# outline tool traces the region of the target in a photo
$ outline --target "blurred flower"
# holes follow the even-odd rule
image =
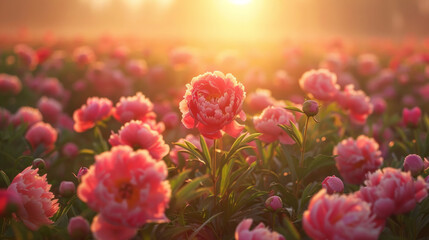
[[[162,117],[162,122],[163,122],[166,128],[171,129],[177,127],[179,123],[179,115],[175,112],[170,112],[166,114]]]
[[[83,175],[84,175],[88,172],[88,168],[84,167],[81,167],[79,170],[77,175],[76,176],[79,180],[81,179]]]
[[[273,83],[276,89],[283,91],[288,91],[293,89],[295,82],[292,78],[286,71],[282,70],[277,70],[275,73],[274,79],[274,83]]]
[[[80,65],[82,66],[87,65],[95,61],[95,55],[93,51],[90,47],[86,46],[82,46],[75,49],[74,48],[73,55],[73,61],[79,65]]]
[[[24,106],[25,107],[20,107],[16,113],[12,116],[10,120],[11,122],[15,127],[24,123],[28,124],[29,128],[30,127],[36,123],[43,121],[42,120],[42,115],[38,109],[30,107]]]
[[[403,165],[404,169],[406,172],[410,171],[412,175],[416,175],[420,173],[423,169],[424,171],[424,163],[422,159],[419,155],[414,154],[410,154],[405,157]]]
[[[250,93],[246,100],[247,104],[252,112],[258,113],[265,109],[266,108],[275,104],[276,100],[271,96],[271,91],[267,89],[261,89],[257,88],[255,92]]]
[[[326,190],[328,194],[338,193],[342,193],[344,189],[344,185],[341,179],[333,175],[334,176],[330,176],[326,177],[322,183],[322,187]]]
[[[12,213],[16,213],[22,205],[20,195],[15,192],[11,191],[9,191],[6,189],[0,189],[0,217],[10,217]]]
[[[51,185],[47,183],[46,174],[42,176],[37,175],[38,169],[31,169],[31,167],[27,167],[13,179],[12,183],[8,186],[8,191],[15,193],[20,196],[22,205],[20,205],[17,215],[18,219],[22,221],[28,228],[34,231],[43,225],[46,225],[54,223],[50,219],[57,211],[59,207],[56,199],[54,199],[54,194],[50,192]]]
[[[360,54],[357,60],[357,69],[360,74],[365,76],[372,75],[378,72],[379,70],[379,61],[377,56],[373,54],[369,53],[365,53],[367,54]]]
[[[43,146],[44,151],[45,153],[50,151],[54,149],[55,147],[55,143],[57,139],[57,132],[50,124],[41,122],[39,122],[30,127],[25,136],[25,139],[29,142],[33,149],[33,151],[37,149],[39,146]]]
[[[183,67],[189,65],[194,64],[196,59],[196,54],[195,50],[189,47],[177,47],[173,49],[172,49],[169,55],[171,65],[174,67]]]
[[[137,234],[138,228],[121,225],[113,224],[106,220],[100,215],[98,215],[94,217],[91,227],[91,230],[95,238],[98,239],[103,240],[107,240],[130,239]]]
[[[147,150],[139,150],[135,152],[128,146],[116,146],[109,151],[95,156],[96,161],[90,168],[87,174],[82,177],[82,182],[78,188],[78,197],[92,209],[99,212],[98,219],[117,227],[136,228],[140,227],[148,222],[163,222],[167,220],[164,212],[169,203],[171,191],[170,186],[167,180],[167,165],[162,161],[158,161],[152,158]],[[92,223],[92,231],[97,225],[97,220]]]
[[[38,169],[44,169],[46,166],[46,162],[41,158],[37,158],[33,160],[32,164],[33,168]]]
[[[385,112],[387,105],[386,101],[383,98],[379,97],[375,97],[371,98],[371,103],[373,106],[374,113],[379,114],[383,114]]]
[[[409,172],[402,172],[401,170],[388,167],[372,173],[369,173],[365,182],[365,186],[360,188],[359,192],[356,192],[356,196],[365,201],[371,204],[372,211],[381,219],[386,218],[393,214],[401,214],[409,212],[415,207],[417,202],[420,202],[427,197],[427,193],[426,184],[423,178],[419,177],[415,181]]]
[[[339,105],[346,110],[349,111],[350,118],[352,119],[354,123],[361,124],[365,124],[367,117],[373,112],[373,107],[368,96],[364,92],[360,90],[356,91],[353,85],[347,85],[344,90],[338,94],[337,99]]]
[[[68,197],[70,197],[74,195],[76,191],[76,187],[74,183],[70,181],[63,181],[60,183],[59,192],[62,197],[70,198]]]
[[[379,150],[379,146],[377,142],[373,139],[367,137],[361,134],[356,140],[349,138],[342,141],[334,147],[333,155],[338,155],[335,159],[337,168],[346,182],[354,184],[360,184],[364,181],[366,173],[375,171],[383,163],[383,159]]]
[[[77,145],[75,143],[69,142],[65,144],[62,149],[62,153],[68,158],[72,159],[76,157],[79,153],[79,149]]]
[[[22,63],[26,66],[31,70],[35,68],[36,67],[38,63],[38,59],[36,53],[32,48],[27,45],[23,44],[19,44],[14,47],[14,51],[18,56]]]
[[[370,204],[362,201],[352,195],[347,196],[334,194],[332,195],[327,194],[326,190],[322,189],[318,193],[314,195],[310,201],[308,209],[303,213],[303,227],[306,233],[314,240],[337,239],[367,239],[365,240],[377,239],[383,227],[381,224],[377,224],[374,218],[371,214]]]
[[[2,129],[6,127],[10,124],[11,119],[11,115],[9,111],[8,110],[1,107],[0,108],[0,129]]]
[[[289,111],[282,107],[266,107],[260,115],[253,118],[253,122],[256,130],[262,134],[259,138],[262,142],[270,143],[279,140],[283,144],[295,144],[294,140],[283,130],[277,125],[282,124],[290,126],[290,121],[294,122],[296,126],[297,124],[294,115]]]
[[[420,108],[418,107],[411,108],[413,109],[404,108],[402,114],[402,123],[406,126],[413,127],[417,127],[419,124],[421,117],[422,113]]]
[[[109,139],[109,143],[113,146],[123,145],[127,145],[136,149],[146,149],[151,155],[154,159],[159,160],[169,153],[169,146],[164,142],[163,137],[158,131],[154,130],[151,126],[146,123],[139,121],[132,120],[121,127],[117,134],[112,133]]]
[[[43,97],[38,101],[38,102],[37,106],[43,117],[44,121],[51,124],[56,125],[59,120],[60,116],[62,112],[62,105],[56,100],[51,98]]]
[[[133,60],[129,60],[126,65],[126,69],[129,74],[135,77],[141,77],[147,74],[148,70],[148,67],[146,61],[142,60],[132,59]]]
[[[22,85],[18,77],[2,73],[1,75],[0,73],[0,92],[3,93],[12,93],[13,95],[17,95],[22,89]]]
[[[268,228],[267,229],[263,223],[259,223],[253,230],[250,230],[253,220],[251,219],[243,219],[238,225],[236,228],[235,233],[235,240],[250,240],[248,239],[255,240],[286,240],[283,236],[278,233],[274,231],[272,233]]]
[[[243,85],[237,82],[235,78],[232,74],[225,75],[218,71],[212,73],[208,72],[193,78],[191,83],[187,85],[187,89],[184,98],[180,103],[180,109],[182,113],[182,122],[187,129],[197,127],[201,134],[208,138],[215,139],[222,137],[222,130],[234,137],[237,137],[244,127],[234,120],[238,114],[243,120],[246,116],[241,109],[245,94]]]
[[[331,101],[335,99],[339,91],[339,85],[335,82],[337,82],[337,78],[335,74],[325,69],[320,69],[318,70],[312,70],[305,72],[299,81],[300,86],[303,91],[311,95],[315,98],[319,100],[326,101]]]
[[[87,239],[87,238],[91,232],[89,224],[87,220],[81,216],[71,217],[70,219],[67,227],[68,233],[73,240],[80,240]]]
[[[136,95],[128,97],[121,97],[119,101],[113,111],[113,115],[115,119],[122,123],[128,122],[132,120],[139,120],[145,122],[149,120],[153,120],[156,118],[156,114],[153,111],[153,105],[151,101],[147,98],[139,91]]]
[[[278,210],[278,209],[282,208],[283,203],[282,202],[281,198],[277,196],[272,196],[268,198],[267,199],[265,202],[265,207],[274,211]]]
[[[75,110],[73,116],[73,120],[75,121],[74,126],[74,130],[77,132],[83,132],[95,126],[97,122],[104,120],[110,116],[112,112],[112,103],[109,99],[105,98],[92,97],[87,99],[86,106],[85,104],[79,109]]]
[[[41,95],[45,95],[50,97],[54,97],[59,99],[63,99],[66,97],[64,88],[57,78],[45,78],[39,82],[37,87],[36,89]]]

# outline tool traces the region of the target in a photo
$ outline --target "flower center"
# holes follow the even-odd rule
[[[132,196],[133,192],[133,186],[131,184],[127,183],[122,183],[119,188],[118,193],[118,194],[121,199],[128,199]]]

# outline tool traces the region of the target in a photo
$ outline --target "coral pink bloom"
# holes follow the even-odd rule
[[[156,114],[153,111],[153,105],[151,101],[147,98],[139,91],[135,96],[125,97],[121,97],[114,110],[113,115],[115,119],[122,123],[128,122],[132,120],[140,120],[144,122],[149,120],[153,120],[156,118]]]
[[[267,89],[256,89],[256,91],[249,94],[246,101],[251,111],[259,113],[260,112],[266,108],[274,105],[276,101],[271,95],[271,91]]]
[[[6,109],[0,107],[0,129],[4,128],[9,125],[11,119],[11,115],[9,111]]]
[[[105,98],[92,97],[87,99],[86,105],[84,105],[79,109],[74,111],[73,118],[74,122],[75,120],[74,127],[75,132],[83,132],[95,126],[97,122],[104,120],[111,116],[112,110],[112,103],[109,99]]]
[[[153,158],[158,160],[163,158],[169,151],[169,146],[164,142],[163,137],[159,132],[155,130],[148,124],[140,121],[136,121],[132,120],[120,128],[118,134],[112,134],[109,139],[109,143],[113,146],[122,145],[127,145],[134,148],[139,149],[146,149],[150,153]]]
[[[31,169],[31,167],[27,167],[14,178],[8,189],[9,192],[14,192],[20,196],[22,205],[19,208],[17,215],[20,220],[30,229],[34,231],[43,225],[46,225],[54,223],[50,219],[57,211],[59,207],[56,199],[53,200],[54,194],[50,192],[51,185],[47,183],[46,174],[42,176],[37,175],[38,169]]]
[[[382,225],[377,224],[375,220],[375,216],[371,215],[370,204],[362,201],[352,195],[347,196],[334,194],[332,195],[327,194],[325,189],[321,189],[317,194],[313,196],[309,204],[308,210],[305,211],[303,215],[303,226],[305,231],[312,239],[317,240],[334,239],[355,240],[364,239],[366,240],[377,239],[382,229]]]
[[[393,214],[401,214],[409,212],[415,207],[417,202],[420,202],[427,197],[427,193],[426,184],[423,178],[419,177],[415,181],[409,172],[402,172],[401,170],[387,167],[381,170],[377,170],[376,172],[368,174],[365,184],[356,194],[356,196],[371,204],[372,210],[379,218],[386,218]]]
[[[277,125],[281,124],[290,126],[290,121],[294,122],[296,126],[297,125],[295,117],[291,112],[287,110],[282,107],[271,107],[266,108],[259,116],[255,116],[253,120],[254,125],[256,130],[263,134],[258,138],[262,141],[269,143],[279,140],[283,144],[295,144],[294,140],[283,130]]]
[[[337,95],[339,91],[339,86],[337,83],[337,78],[335,74],[325,69],[320,69],[318,70],[312,70],[305,72],[299,81],[299,85],[303,91],[310,94],[315,98],[319,100],[326,101],[330,101],[334,100]]]
[[[346,139],[340,142],[334,149],[333,154],[338,155],[335,160],[336,160],[336,166],[346,182],[354,184],[359,184],[363,182],[367,173],[375,171],[382,164],[383,160],[381,156],[381,151],[379,151],[379,145],[374,139],[361,135],[355,140],[351,138]]]
[[[373,110],[373,106],[370,101],[370,98],[362,91],[355,91],[353,85],[347,85],[344,90],[344,91],[337,95],[337,100],[340,106],[346,110],[349,111],[350,117],[355,123],[360,124],[365,124],[367,117],[371,114]]]
[[[36,67],[38,63],[38,59],[35,51],[30,47],[24,44],[19,44],[14,47],[14,52],[18,55],[20,59],[23,63],[26,66],[30,69],[32,69]]]
[[[91,225],[91,230],[95,238],[101,240],[126,240],[130,239],[134,236],[135,236],[138,230],[138,228],[112,224],[104,219],[102,216],[98,215],[96,216],[95,216]]]
[[[136,77],[141,77],[147,74],[148,70],[147,64],[146,61],[142,60],[129,60],[127,64],[126,65],[126,69],[129,74]]]
[[[95,61],[95,55],[93,51],[90,47],[86,46],[82,46],[77,48],[73,51],[73,59],[77,64],[82,66],[87,65]]]
[[[278,233],[274,231],[272,233],[268,228],[267,229],[263,223],[259,223],[253,230],[250,230],[253,220],[251,219],[243,219],[238,225],[236,228],[235,233],[235,239],[238,240],[286,240],[283,236]]]
[[[54,97],[63,99],[65,96],[65,91],[63,86],[59,81],[57,78],[46,78],[40,82],[38,87],[37,88],[40,94],[45,95],[50,97]]]
[[[170,157],[173,163],[177,165],[179,164],[179,153],[185,160],[187,159],[189,155],[187,153],[181,152],[184,149],[182,147],[175,145],[170,152]],[[182,138],[177,141],[179,143],[185,143],[185,140],[191,143],[195,146],[201,151],[202,151],[201,145],[199,136],[191,135],[193,134],[189,134],[184,138]],[[209,149],[213,144],[213,140],[211,139],[205,138],[206,143]]]
[[[38,109],[30,107],[24,106],[25,107],[20,107],[18,111],[11,117],[11,122],[15,127],[24,123],[28,124],[28,126],[31,126],[38,122],[42,121],[42,115]]]
[[[222,130],[234,137],[237,137],[244,127],[234,120],[238,114],[244,121],[245,115],[241,109],[245,96],[244,88],[242,84],[237,82],[235,78],[232,74],[225,75],[220,71],[206,73],[193,78],[190,84],[187,84],[187,89],[183,99],[180,103],[180,109],[182,113],[182,122],[187,129],[197,127],[202,135],[208,138],[215,139],[222,137]]]
[[[33,149],[35,149],[41,145],[43,144],[43,146],[45,150],[45,152],[49,152],[50,150],[54,149],[56,140],[57,140],[57,131],[49,124],[41,122],[37,122],[39,123],[34,124],[27,132],[25,136],[26,140],[29,142]]]
[[[359,56],[357,60],[357,65],[358,71],[361,75],[365,75],[365,76],[374,74],[378,72],[379,70],[379,61],[376,55],[372,54],[363,54]]]
[[[139,150],[135,152],[128,146],[116,146],[109,151],[95,156],[95,163],[90,168],[88,172],[82,178],[82,182],[78,188],[78,196],[83,201],[92,209],[100,213],[100,217],[112,225],[118,225],[133,228],[137,228],[148,222],[163,222],[167,220],[164,212],[169,202],[171,193],[170,186],[167,180],[167,165],[162,161],[158,161],[152,158],[147,150]]]
[[[39,111],[42,113],[44,121],[54,125],[57,123],[61,115],[62,111],[62,106],[57,100],[45,97],[42,97],[38,102],[37,106],[38,106]]]
[[[21,91],[22,87],[22,85],[19,79],[15,76],[10,75],[6,74],[0,74],[0,93],[11,93],[15,95],[19,93]]]
[[[419,107],[415,107],[411,109],[404,108],[402,114],[402,122],[407,126],[413,127],[417,127],[419,123],[422,113]]]

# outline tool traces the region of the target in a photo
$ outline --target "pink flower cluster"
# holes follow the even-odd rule
[[[379,145],[374,139],[361,135],[355,140],[351,138],[346,139],[340,142],[334,149],[333,154],[338,155],[335,159],[336,161],[336,165],[341,175],[346,182],[354,184],[361,184],[365,180],[365,176],[368,172],[372,172],[378,169],[381,164],[382,164],[383,160],[381,156],[381,151],[379,151]]]
[[[106,239],[129,238],[135,235],[137,229],[148,222],[162,222],[167,220],[164,212],[168,205],[171,192],[169,183],[166,181],[167,175],[167,167],[164,162],[153,159],[147,150],[142,150],[134,151],[130,146],[117,146],[112,148],[109,152],[105,152],[96,156],[96,160],[89,170],[82,178],[82,182],[78,188],[78,196],[83,201],[91,208],[99,213],[93,221],[91,228],[96,238]]]

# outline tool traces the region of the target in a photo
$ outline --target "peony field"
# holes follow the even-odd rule
[[[48,22],[49,31],[39,32],[46,22],[37,20],[55,13],[55,3],[24,24],[24,10],[16,17],[17,27],[10,20],[0,24],[11,28],[0,30],[0,239],[35,240],[63,239],[78,240],[187,240],[377,240],[429,240],[429,39],[417,28],[400,27],[397,19],[392,31],[381,36],[368,32],[358,38],[341,27],[335,35],[304,35],[288,38],[278,35],[266,39],[249,36],[263,36],[264,24],[270,20],[269,14],[252,17],[251,6],[257,10],[261,0],[218,0],[227,15],[231,11],[239,17],[210,21],[229,22],[218,39],[200,29],[206,20],[169,22],[191,6],[200,2],[185,0],[179,7],[177,1],[166,1],[161,7],[175,9],[179,12],[161,21],[154,13],[143,17],[153,19],[153,36],[139,35],[142,30],[127,22],[135,32],[125,34],[114,27],[107,33],[99,33],[91,27],[96,17],[78,31],[60,20],[71,18],[71,13],[55,17],[59,23]],[[153,0],[128,2],[132,8],[124,11],[116,1],[95,1],[94,17],[106,12],[130,11],[130,20],[146,9],[161,9]],[[252,19],[255,32],[240,27],[240,19]],[[3,11],[26,8],[1,0]],[[82,1],[66,6],[84,10],[88,6]],[[311,31],[310,24],[318,25],[310,19],[303,31]],[[285,34],[292,34],[293,27],[285,24]],[[411,24],[411,18],[403,18],[402,24]],[[274,20],[280,10],[271,9]],[[375,19],[383,24],[383,13]],[[65,35],[64,25],[71,29]]]

